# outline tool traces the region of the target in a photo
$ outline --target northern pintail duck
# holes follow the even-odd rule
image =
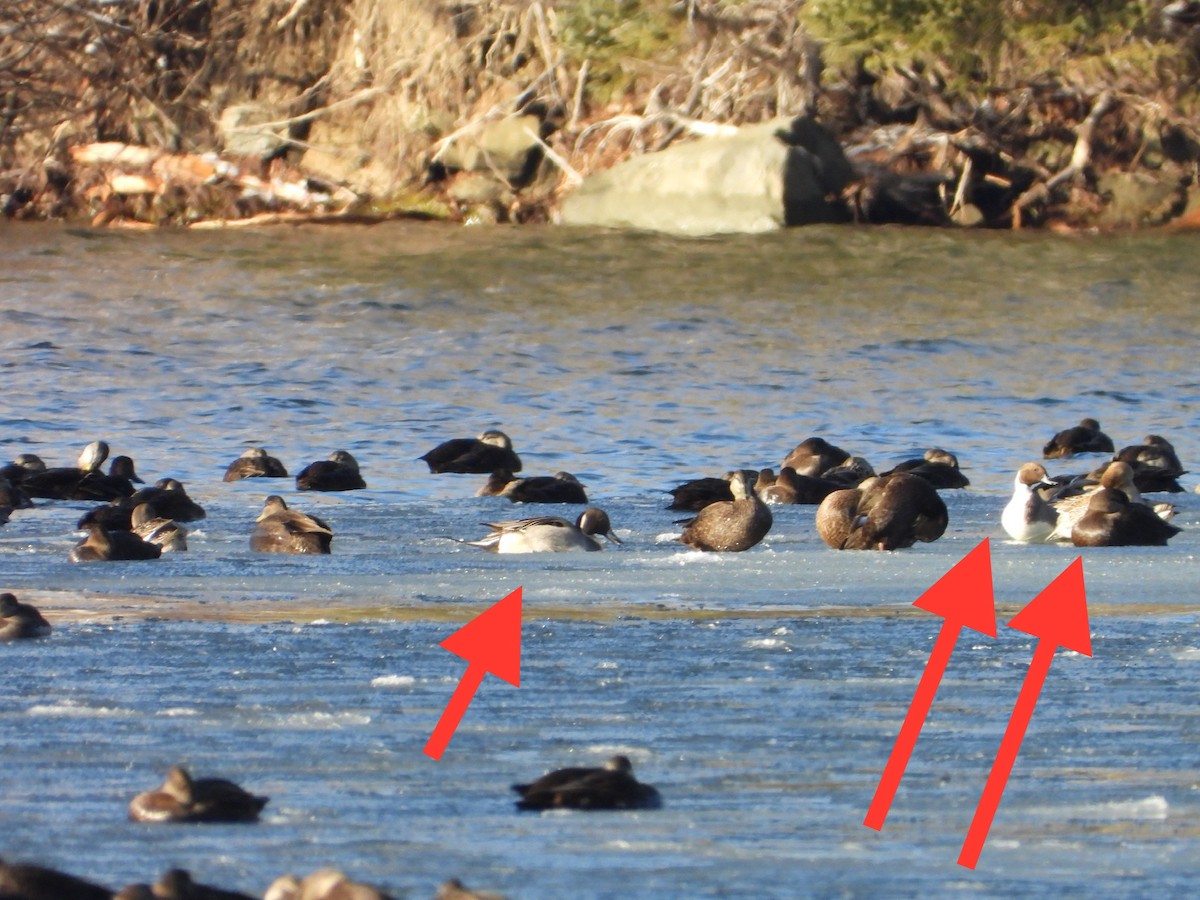
[[[753,491],[753,473],[737,470],[729,480],[733,500],[708,504],[694,518],[685,521],[680,541],[691,548],[704,551],[733,552],[743,551],[759,543],[771,529],[773,521],[771,510]]]
[[[1015,476],[1013,494],[1001,515],[1002,528],[1016,541],[1034,543],[1052,541],[1059,515],[1057,510],[1041,495],[1039,488],[1055,486],[1042,463],[1030,462],[1022,465]]]
[[[145,541],[160,546],[163,552],[187,551],[187,529],[172,519],[158,515],[153,506],[147,503],[139,503],[131,512],[131,531]]]
[[[1071,542],[1079,547],[1136,546],[1165,546],[1170,538],[1182,530],[1164,520],[1147,505],[1132,502],[1120,491],[1109,488],[1102,488],[1090,494],[1087,509],[1071,529]]]
[[[15,863],[0,860],[0,897],[21,900],[111,900],[113,893],[111,889],[55,869],[31,864]]]
[[[1112,453],[1115,449],[1112,440],[1101,431],[1100,424],[1095,418],[1084,418],[1078,425],[1058,432],[1043,446],[1043,458],[1049,459],[1069,457],[1079,453],[1096,452]]]
[[[894,550],[912,546],[916,541],[931,542],[941,537],[948,523],[948,511],[936,489],[919,477],[902,473],[890,476],[877,476],[866,480],[857,488],[838,491],[829,495],[818,508],[815,528],[827,545],[836,549]]]
[[[353,881],[340,870],[329,868],[315,871],[300,880],[293,875],[282,876],[274,881],[263,896],[263,900],[392,900],[389,895],[370,885]]]
[[[445,441],[418,459],[427,462],[430,473],[454,473],[487,474],[497,470],[506,470],[513,473],[521,471],[521,460],[513,450],[510,438],[503,432],[494,429],[482,432],[477,438],[462,438]]]
[[[940,448],[932,448],[925,451],[922,458],[906,460],[883,474],[888,475],[900,473],[915,475],[924,479],[937,489],[960,489],[969,486],[969,480],[962,474],[957,457],[952,453]]]
[[[1172,444],[1160,435],[1151,434],[1146,436],[1142,444],[1125,447],[1115,454],[1114,459],[1127,463],[1132,467],[1134,482],[1142,492],[1169,492],[1176,493],[1184,491],[1177,479],[1186,473],[1181,464]]]
[[[163,549],[156,544],[149,543],[130,531],[110,530],[101,523],[94,520],[86,525],[88,536],[77,544],[70,552],[69,557],[72,562],[81,562],[158,559],[161,555]]]
[[[1122,461],[1113,459],[1101,471],[1098,486],[1087,482],[1076,492],[1054,498],[1050,501],[1058,514],[1058,522],[1052,540],[1071,541],[1075,526],[1088,510],[1092,494],[1102,489],[1118,490],[1128,502],[1146,508],[1164,521],[1175,515],[1175,508],[1169,503],[1156,504],[1153,508],[1145,502],[1134,481],[1133,467]]]
[[[232,781],[220,778],[193,778],[183,766],[173,766],[160,787],[137,794],[129,803],[129,818],[135,821],[157,823],[217,822],[255,822],[269,798],[251,794]]]
[[[196,882],[186,869],[168,869],[153,886],[142,884],[133,884],[125,887],[113,897],[113,900],[257,900],[250,895],[220,888]],[[347,900],[357,900],[357,898],[347,898]]]
[[[483,539],[466,543],[500,553],[517,553],[583,551],[597,551],[603,548],[595,536],[600,535],[617,544],[622,543],[613,532],[608,515],[599,508],[589,507],[582,512],[574,524],[561,517],[545,516],[483,524],[491,530]]]
[[[250,546],[254,551],[300,554],[330,554],[333,531],[327,523],[320,518],[288,507],[285,501],[277,494],[267,497],[262,511],[256,520],[256,525],[250,540]]]
[[[298,473],[295,480],[297,489],[302,490],[333,492],[363,489],[367,486],[361,475],[359,463],[347,450],[336,450],[325,460],[312,462]]]
[[[51,632],[51,625],[33,605],[21,602],[10,592],[0,593],[0,641],[8,641],[45,636]]]
[[[229,464],[223,477],[223,482],[231,482],[251,478],[288,478],[287,470],[280,460],[270,455],[264,448],[256,447],[245,450],[239,457]]]
[[[517,808],[523,810],[541,810],[557,808],[592,810],[635,809],[652,809],[661,806],[661,795],[653,786],[639,782],[634,776],[632,764],[625,755],[612,756],[601,768],[571,767],[553,771],[528,784],[513,784],[512,789],[522,797],[516,803]]]
[[[850,453],[820,437],[809,437],[796,446],[784,459],[782,466],[793,468],[799,475],[820,476],[827,470],[842,465],[850,459]]]
[[[97,473],[109,454],[109,445],[103,441],[93,441],[82,450],[77,460],[76,466],[44,468],[44,463],[40,471],[32,463],[27,475],[22,479],[21,486],[31,497],[46,499],[60,499],[67,500],[76,499],[76,493],[82,481],[90,474]]]
[[[513,502],[535,503],[587,504],[588,500],[585,488],[572,473],[561,471],[552,476],[536,476],[510,480],[498,493]]]

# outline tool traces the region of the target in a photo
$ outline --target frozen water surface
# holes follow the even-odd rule
[[[0,528],[1,586],[39,604],[57,625],[49,640],[6,646],[0,708],[6,775],[0,856],[56,866],[117,886],[184,865],[200,880],[259,895],[276,875],[332,865],[407,897],[429,896],[449,876],[517,898],[883,896],[1183,896],[1194,892],[1200,747],[1195,706],[1200,670],[1196,588],[1200,497],[1174,494],[1183,531],[1168,547],[1094,550],[1010,544],[998,526],[1013,474],[1055,431],[1095,415],[1120,446],[1163,433],[1193,469],[1199,456],[1195,250],[1187,237],[1073,240],[814,228],[771,237],[686,242],[544,230],[468,232],[394,226],[363,230],[136,236],[33,227],[0,229],[4,457],[32,451],[61,466],[94,438],[134,457],[144,478],[178,477],[209,514],[192,527],[189,552],[152,562],[74,566],[66,560],[86,503],[43,503]],[[885,468],[932,445],[956,451],[973,485],[945,495],[952,522],[942,541],[893,554],[831,552],[815,536],[812,507],[778,508],[769,538],[743,555],[705,555],[682,548],[665,489],[736,467],[776,466],[795,443],[817,433]],[[1033,638],[1002,627],[997,640],[964,631],[882,833],[861,824],[941,622],[910,604],[985,536],[991,539],[999,617],[1006,621],[1080,554],[1084,559],[1094,655],[1057,654],[977,869],[955,862],[1033,651]],[[559,510],[473,496],[483,476],[429,476],[416,458],[438,442],[497,425],[511,434],[529,475],[574,471],[625,543],[594,554],[498,558],[452,540],[481,537],[482,522]],[[526,600],[521,688],[488,678],[439,763],[421,752],[464,667],[437,642],[520,584]],[[621,752],[665,797],[661,811],[517,814],[508,785],[562,765],[595,763]],[[272,797],[260,825],[159,828],[126,822],[125,804],[178,761]],[[226,464],[251,444],[267,446],[293,472],[341,447],[358,457],[370,489],[346,494],[299,494],[291,481],[221,483]],[[247,541],[266,493],[327,518],[336,533],[331,557],[256,556]],[[1053,462],[1053,472],[1084,471],[1100,458]]]

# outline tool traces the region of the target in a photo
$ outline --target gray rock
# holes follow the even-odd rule
[[[740,128],[736,134],[705,138],[625,161],[590,177],[563,202],[561,222],[568,225],[640,229],[691,235],[764,232],[788,226],[843,220],[847,215],[839,193],[854,177],[854,170],[834,136],[809,118],[782,119]]]
[[[283,127],[266,127],[266,123],[277,120],[283,116],[270,108],[253,104],[239,104],[226,107],[221,113],[218,124],[221,139],[226,153],[264,158],[274,153],[288,141]]]

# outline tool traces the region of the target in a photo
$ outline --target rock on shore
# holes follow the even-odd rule
[[[811,119],[800,117],[744,126],[732,132],[671,146],[662,151],[628,159],[614,167],[588,177],[563,203],[561,221],[568,225],[640,229],[692,235],[739,232],[757,233],[794,225],[844,220],[847,215],[839,194],[854,177],[854,170],[835,137]]]

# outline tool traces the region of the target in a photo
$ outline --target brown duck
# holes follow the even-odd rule
[[[170,768],[166,779],[160,787],[137,794],[130,803],[128,811],[130,819],[141,822],[158,823],[223,822],[256,822],[269,798],[251,794],[233,782],[220,778],[193,778],[187,770],[180,766]]]
[[[740,470],[732,474],[729,482],[733,500],[713,503],[701,509],[697,516],[683,523],[685,527],[680,539],[682,543],[694,549],[709,551],[743,551],[759,543],[772,527],[773,519],[770,509],[753,491],[754,473]]]
[[[250,546],[254,551],[300,554],[330,554],[333,531],[325,521],[317,517],[288,507],[285,501],[278,495],[270,495],[266,500],[262,511],[256,520],[255,529],[250,539]]]
[[[898,474],[869,478],[856,488],[837,491],[829,495],[818,508],[815,528],[827,545],[835,549],[894,550],[912,546],[916,541],[931,542],[941,537],[948,523],[948,512],[936,489],[923,479],[915,475]]]

